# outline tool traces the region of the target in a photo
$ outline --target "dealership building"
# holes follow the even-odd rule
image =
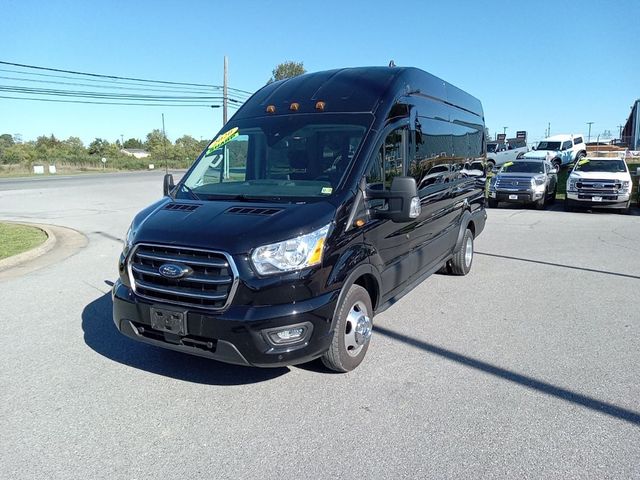
[[[631,112],[625,125],[621,133],[621,140],[623,144],[627,145],[630,150],[640,150],[640,99],[637,99],[631,108]]]

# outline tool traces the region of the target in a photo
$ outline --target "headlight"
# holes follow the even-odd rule
[[[567,182],[567,190],[574,191],[572,190],[576,190],[577,179],[576,178],[572,178],[570,177]]]
[[[630,187],[630,182],[628,181],[622,181],[622,186],[620,190],[621,193],[625,193],[629,191]]]
[[[545,179],[540,177],[536,177],[532,178],[532,186],[539,186],[544,185],[545,181]]]
[[[129,226],[127,232],[123,241],[123,253],[126,257],[132,245],[133,241],[134,234],[132,230],[132,226]]]
[[[308,267],[321,264],[324,246],[330,225],[326,225],[320,229],[302,236],[276,243],[262,246],[255,249],[251,256],[252,262],[257,272],[262,275],[274,274],[299,270]]]

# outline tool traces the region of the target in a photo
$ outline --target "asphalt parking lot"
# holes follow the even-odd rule
[[[318,362],[295,367],[263,370],[232,366],[135,343],[118,334],[111,320],[110,284],[117,278],[116,262],[128,224],[137,211],[161,195],[162,177],[160,171],[60,179],[0,180],[0,219],[47,223],[76,229],[88,237],[88,245],[69,258],[19,277],[0,280],[0,383],[1,479],[152,478],[640,478],[640,254],[640,217],[603,213],[572,213],[511,208],[491,209],[485,232],[477,239],[473,270],[467,277],[432,276],[377,318],[372,344],[362,366],[344,375],[328,373]]]

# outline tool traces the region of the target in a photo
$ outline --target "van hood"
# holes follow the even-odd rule
[[[231,254],[245,254],[259,246],[289,239],[319,229],[334,220],[336,207],[327,201],[300,204],[253,202],[219,201],[195,202],[165,198],[145,209],[136,216],[131,227],[133,243],[156,243],[206,249],[222,250]]]

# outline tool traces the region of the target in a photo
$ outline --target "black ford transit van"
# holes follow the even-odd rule
[[[171,176],[165,177],[165,198],[141,211],[132,222],[119,263],[119,278],[112,290],[114,323],[123,334],[138,341],[235,364],[259,366],[280,366],[305,362],[321,357],[327,368],[347,372],[360,365],[370,344],[373,317],[436,270],[464,276],[472,266],[474,238],[482,232],[486,218],[482,186],[466,173],[465,163],[485,159],[484,119],[481,103],[469,94],[417,68],[346,68],[314,73],[269,84],[253,95],[237,112],[175,186]]]

